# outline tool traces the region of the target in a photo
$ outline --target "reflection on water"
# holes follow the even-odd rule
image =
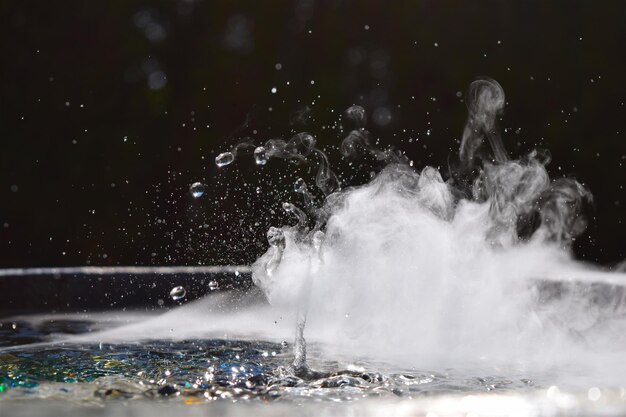
[[[214,339],[196,339],[179,341],[156,340],[139,343],[111,344],[107,343],[35,345],[5,350],[0,356],[0,388],[5,398],[17,399],[59,397],[75,400],[98,398],[102,400],[115,399],[141,399],[157,397],[197,398],[203,401],[219,399],[260,401],[314,399],[334,401],[347,401],[369,397],[408,397],[456,392],[516,391],[532,389],[538,386],[535,382],[520,375],[470,375],[449,369],[440,371],[391,368],[383,364],[371,362],[345,363],[323,359],[314,363],[315,372],[303,378],[295,375],[291,366],[293,358],[292,348],[287,342],[279,343]],[[4,347],[45,341],[50,334],[77,334],[92,331],[103,326],[87,320],[64,320],[60,319],[33,324],[26,321],[3,322],[1,328]]]
[[[621,415],[626,408],[626,389],[616,386],[588,387],[574,390],[552,385],[564,375],[529,375],[517,369],[488,366],[471,369],[433,369],[401,368],[389,361],[331,357],[317,344],[311,343],[313,373],[297,377],[293,369],[293,348],[289,343],[199,338],[183,340],[145,340],[135,343],[60,342],[64,336],[91,333],[135,321],[137,317],[121,315],[86,318],[43,316],[0,322],[0,407],[9,415],[83,415],[95,412],[105,416],[131,415],[136,416],[169,415],[206,415],[208,404],[215,415],[255,415],[259,417],[282,415],[406,415],[445,416],[518,415],[522,416]]]

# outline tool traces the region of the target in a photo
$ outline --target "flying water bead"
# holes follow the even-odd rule
[[[302,194],[306,192],[307,190],[307,186],[305,182],[302,178],[299,178],[295,181],[294,186],[294,190],[296,193],[300,193]]]
[[[222,167],[226,166],[230,164],[234,161],[235,158],[233,153],[231,152],[226,152],[219,154],[215,159],[216,164],[218,167]]]
[[[267,153],[265,148],[261,146],[258,146],[254,151],[254,155],[255,161],[257,165],[264,165],[266,164],[268,160]]]
[[[199,182],[196,182],[191,185],[189,190],[190,190],[191,195],[195,198],[199,198],[203,196],[205,192],[205,185]]]
[[[185,297],[186,295],[186,291],[184,287],[180,286],[175,286],[170,292],[170,297],[175,301],[179,300]]]

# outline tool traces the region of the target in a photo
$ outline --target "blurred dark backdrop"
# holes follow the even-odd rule
[[[610,265],[626,258],[626,202],[625,83],[626,6],[620,1],[321,1],[235,1],[197,0],[133,1],[110,0],[99,2],[77,1],[1,1],[0,50],[0,267],[142,264],[238,264],[251,262],[266,249],[265,232],[270,225],[287,222],[278,206],[281,200],[295,199],[291,191],[294,178],[313,175],[302,167],[293,170],[282,161],[272,161],[260,170],[249,155],[218,171],[213,158],[247,134],[260,142],[301,130],[317,134],[320,145],[331,153],[341,137],[337,123],[344,108],[359,103],[369,112],[369,126],[383,146],[390,144],[406,151],[419,167],[428,164],[445,167],[456,151],[467,113],[462,94],[477,75],[498,79],[508,96],[503,122],[505,146],[516,157],[536,147],[548,148],[554,157],[549,167],[552,176],[573,175],[590,188],[596,198],[589,214],[589,227],[573,248],[579,258]],[[347,182],[361,183],[368,175],[334,158]],[[196,201],[189,196],[189,185],[197,180],[206,184],[206,195]]]

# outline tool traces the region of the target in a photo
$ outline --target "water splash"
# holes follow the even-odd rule
[[[593,303],[581,292],[559,298],[559,302],[546,301],[538,283],[557,275],[570,277],[584,276],[591,267],[573,262],[568,247],[585,226],[581,213],[582,205],[591,198],[589,192],[573,178],[550,180],[546,167],[550,160],[548,152],[534,151],[516,161],[508,157],[496,125],[506,100],[501,86],[492,79],[479,79],[471,84],[467,95],[469,112],[460,147],[458,166],[446,181],[436,168],[426,167],[418,174],[400,152],[375,148],[365,127],[365,110],[353,105],[344,115],[356,125],[339,147],[344,158],[357,158],[360,151],[368,153],[387,166],[367,185],[343,190],[324,153],[311,146],[301,146],[306,152],[285,151],[286,145],[271,156],[293,158],[308,164],[312,156],[320,155],[315,185],[327,196],[322,206],[307,210],[316,224],[311,228],[304,212],[288,202],[282,207],[298,219],[298,225],[282,227],[280,247],[273,245],[253,266],[253,281],[263,290],[272,305],[297,311],[297,325],[294,368],[305,368],[304,326],[313,338],[331,341],[335,350],[376,356],[383,355],[424,363],[463,363],[488,359],[495,362],[517,361],[546,363],[555,359],[555,352],[588,352],[588,345],[609,349],[617,328],[626,329],[624,321],[604,322],[603,315],[586,308]],[[300,178],[293,187],[297,193],[308,192]],[[325,233],[324,244],[314,243],[314,233]],[[560,361],[571,357],[560,353]]]
[[[546,171],[550,154],[537,150],[516,160],[506,153],[495,124],[504,102],[504,93],[496,81],[482,79],[470,85],[468,119],[456,164],[444,175],[431,166],[416,171],[398,151],[373,147],[358,108],[348,112],[355,128],[348,135],[346,159],[369,153],[385,166],[367,185],[347,188],[332,171],[325,153],[315,147],[315,137],[304,132],[287,141],[273,138],[263,144],[267,159],[278,158],[316,168],[315,181],[299,179],[294,184],[294,197],[305,199],[302,204],[286,201],[282,207],[290,216],[289,224],[268,229],[268,250],[252,265],[252,278],[271,306],[255,306],[246,295],[218,293],[158,317],[107,332],[85,335],[75,340],[135,340],[142,337],[188,338],[225,336],[278,342],[295,336],[292,370],[304,377],[314,375],[306,362],[321,355],[353,361],[365,357],[372,363],[392,363],[398,366],[437,369],[514,369],[525,374],[537,372],[557,382],[624,383],[626,353],[626,274],[609,273],[573,260],[568,246],[585,225],[580,210],[590,196],[587,190],[572,178],[550,179]],[[258,146],[249,141],[233,148],[238,151],[255,150]],[[322,203],[312,196],[324,194]]]

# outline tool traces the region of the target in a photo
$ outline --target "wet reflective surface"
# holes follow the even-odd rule
[[[411,368],[403,369],[379,362],[362,360],[350,362],[330,359],[316,346],[311,346],[313,373],[298,376],[292,368],[293,346],[289,341],[280,343],[223,339],[151,340],[134,343],[75,343],[59,342],[59,336],[93,332],[113,327],[126,322],[121,315],[107,320],[60,316],[3,320],[0,327],[0,405],[14,416],[24,411],[45,414],[52,411],[73,414],[98,411],[101,415],[151,415],[175,412],[198,413],[208,407],[216,414],[250,415],[275,415],[297,411],[307,415],[364,414],[426,415],[436,409],[438,415],[493,415],[517,410],[522,415],[566,415],[574,410],[589,414],[618,415],[624,410],[626,390],[620,387],[602,388],[592,387],[588,391],[572,392],[551,385],[549,376],[535,379],[512,370],[492,368],[489,373],[454,369],[431,370]]]
[[[55,319],[33,324],[26,321],[5,321],[0,328],[4,350],[0,355],[0,388],[5,398],[45,398],[52,394],[76,400],[97,398],[103,400],[177,397],[198,399],[204,401],[222,399],[252,401],[296,400],[307,398],[328,401],[350,401],[367,397],[407,397],[455,392],[479,392],[533,389],[539,385],[527,378],[513,378],[495,375],[470,377],[454,371],[443,371],[383,369],[372,363],[349,364],[332,361],[319,361],[313,364],[315,372],[304,377],[297,376],[290,367],[293,360],[292,345],[286,342],[280,343],[211,339],[203,339],[180,341],[148,341],[140,343],[111,344],[107,343],[78,345],[68,343],[22,346],[46,340],[52,334],[74,334],[91,331],[104,326],[84,320],[63,320]]]
[[[102,330],[115,324],[89,320],[52,318],[35,321],[23,320],[3,321],[0,328],[0,345],[4,348],[0,355],[0,387],[4,398],[44,398],[52,394],[73,399],[154,398],[176,397],[208,400],[223,399],[252,401],[295,400],[306,398],[333,401],[348,401],[368,397],[407,397],[454,392],[480,392],[510,390],[527,390],[539,386],[529,378],[492,375],[468,376],[458,372],[391,368],[368,362],[348,363],[321,359],[311,364],[315,371],[305,376],[295,374],[292,368],[293,346],[287,342],[278,343],[216,339],[201,339],[177,341],[158,340],[121,344],[99,343],[81,344],[65,343],[39,344],[55,336],[77,334]]]

